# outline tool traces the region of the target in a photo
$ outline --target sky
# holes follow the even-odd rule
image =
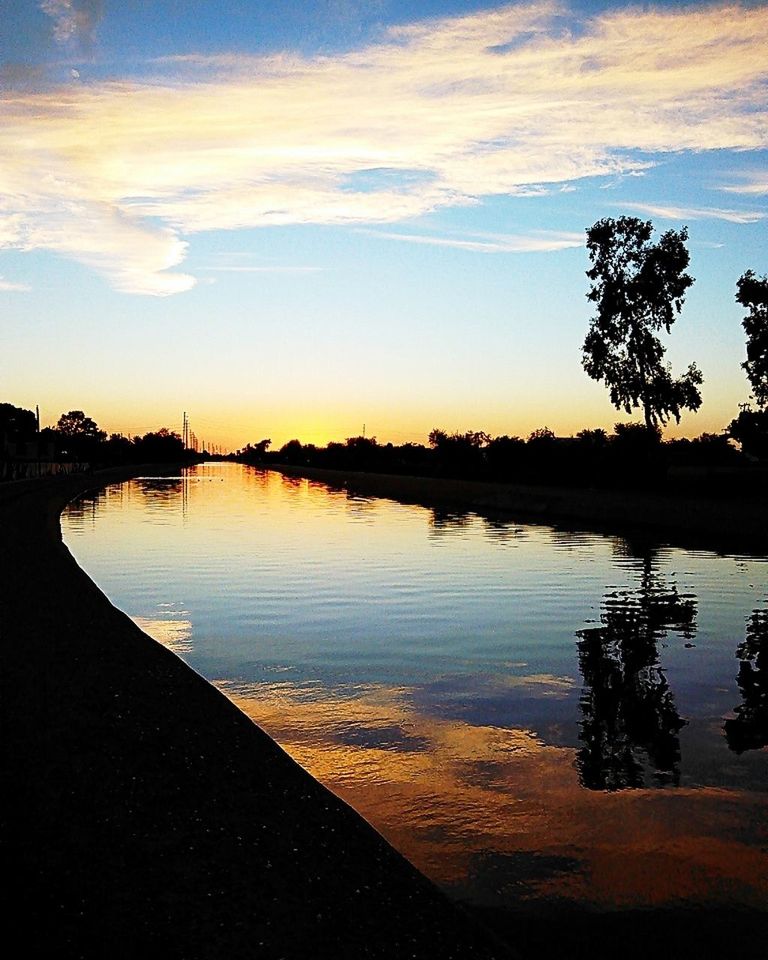
[[[702,409],[667,427],[667,437],[721,431],[749,398],[741,308],[734,300],[736,281],[747,269],[768,273],[768,4],[565,2],[495,4],[470,0],[219,0],[4,0],[0,6],[0,401],[40,409],[42,424],[53,424],[64,410],[82,409],[108,431],[138,434],[164,426],[180,431],[185,409],[197,437],[230,450],[269,436],[276,447],[294,437],[318,444],[364,433],[385,442],[424,442],[431,428],[524,436],[545,425],[561,436],[631,418],[611,407],[605,385],[589,380],[581,366],[581,346],[590,320],[585,229],[601,218],[626,215],[652,221],[658,233],[687,226],[694,284],[666,343],[674,374],[696,361],[704,376]]]

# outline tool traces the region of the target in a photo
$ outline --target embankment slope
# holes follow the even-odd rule
[[[138,960],[143,954],[173,958],[398,958],[485,958],[509,956],[507,949],[452,905],[364,821],[305,772],[219,692],[115,608],[74,561],[61,540],[58,515],[67,501],[85,489],[124,478],[124,470],[87,478],[71,477],[4,485],[0,492],[0,625],[3,743],[2,833],[9,930],[17,926],[25,955]]]

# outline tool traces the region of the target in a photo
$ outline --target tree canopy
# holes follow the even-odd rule
[[[657,243],[652,243],[653,223],[630,217],[600,220],[587,230],[587,247],[592,267],[586,272],[591,284],[587,297],[597,308],[583,345],[583,366],[589,377],[606,382],[613,405],[630,413],[638,407],[643,410],[646,428],[653,429],[673,417],[679,422],[682,409],[697,410],[701,404],[700,386],[704,378],[694,363],[681,378],[674,379],[669,364],[664,362],[665,348],[657,336],[662,328],[668,333],[681,310],[687,289],[695,282],[688,273],[689,255],[685,245],[687,230],[668,230]]]
[[[165,461],[170,463],[183,458],[184,454],[184,445],[181,436],[176,432],[163,427],[158,430],[148,432],[141,437],[136,437],[133,442],[136,455],[139,460],[145,460],[149,462],[161,462]]]
[[[37,419],[35,413],[29,410],[15,406],[9,403],[0,403],[0,434],[9,437],[33,437],[37,431]]]
[[[742,365],[746,372],[750,383],[754,399],[760,407],[768,407],[768,276],[758,277],[752,270],[748,270],[737,282],[736,300],[750,311],[741,322],[747,335],[747,359]]]
[[[101,441],[106,438],[106,433],[100,430],[94,420],[86,416],[82,410],[73,410],[61,415],[57,423],[56,429],[63,437],[89,439]]]

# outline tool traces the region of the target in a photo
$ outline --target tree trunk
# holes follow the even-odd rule
[[[647,399],[644,402],[644,408],[645,424],[648,431],[651,432],[654,430],[654,425],[652,417],[651,408],[649,403]]]
[[[654,428],[654,424],[652,414],[652,407],[650,399],[644,359],[639,350],[638,363],[640,378],[642,385],[642,396],[645,424],[647,429],[650,433]]]

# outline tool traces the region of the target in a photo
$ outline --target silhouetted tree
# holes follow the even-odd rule
[[[303,447],[301,443],[298,439],[292,439],[282,446],[278,454],[278,462],[295,465],[301,464],[305,463],[305,458],[303,454]]]
[[[754,411],[747,404],[727,428],[728,435],[740,443],[744,452],[751,456],[762,458],[768,457],[768,277],[759,277],[749,269],[737,282],[736,300],[750,311],[742,322],[747,338],[747,360],[742,364],[750,383],[753,398],[760,409]]]
[[[63,438],[70,439],[79,439],[102,440],[106,438],[106,432],[99,429],[96,423],[92,418],[86,416],[82,410],[73,410],[61,415],[57,423],[56,429]]]
[[[585,429],[578,432],[568,452],[568,461],[565,471],[560,471],[568,483],[586,485],[605,484],[609,478],[607,466],[609,450],[609,439],[605,430],[601,428]]]
[[[608,438],[606,431],[600,427],[593,429],[583,429],[576,434],[577,439],[586,447],[593,450],[602,450],[607,446]]]
[[[489,440],[485,450],[486,459],[490,473],[495,478],[507,480],[512,479],[519,473],[525,457],[525,442],[517,436],[512,437],[504,435]]]
[[[671,415],[679,422],[682,409],[697,410],[701,404],[699,387],[704,379],[694,363],[681,378],[673,380],[669,366],[663,362],[665,350],[657,335],[663,327],[668,333],[682,307],[686,291],[694,281],[687,271],[689,255],[685,245],[687,229],[666,231],[655,245],[651,240],[653,223],[630,217],[600,220],[587,230],[587,247],[592,265],[586,276],[593,282],[586,297],[598,307],[583,345],[583,366],[589,377],[606,382],[613,405],[630,413],[635,408],[642,407],[646,426],[649,430],[666,423]]]
[[[738,754],[750,749],[760,749],[768,745],[768,609],[756,609],[748,620],[745,639],[737,648],[736,655],[740,662],[737,680],[742,696],[742,703],[734,709],[735,717],[725,721],[724,730],[729,747]]]
[[[728,435],[741,444],[742,449],[747,455],[761,459],[768,459],[768,409],[755,411],[747,408],[740,411],[739,415],[730,423],[727,429]]]
[[[454,443],[475,448],[481,447],[490,440],[490,436],[483,431],[469,431],[465,433],[454,432],[450,434],[438,428],[434,428],[429,434],[428,439],[430,446],[434,448],[438,448],[447,443]]]
[[[345,469],[364,471],[369,470],[376,470],[383,460],[382,450],[375,437],[356,436],[346,438],[343,458],[343,465]]]
[[[268,448],[271,444],[271,439],[265,438],[254,444],[249,443],[243,448],[237,451],[237,457],[247,463],[261,463],[266,457]]]
[[[578,631],[579,662],[585,685],[580,704],[583,717],[579,736],[584,745],[579,751],[576,762],[582,784],[589,789],[614,790],[642,786],[644,782],[644,754],[656,780],[677,782],[680,754],[678,734],[685,722],[677,711],[672,693],[659,663],[658,646],[670,629],[679,630],[687,637],[692,637],[695,629],[695,600],[680,595],[675,587],[666,587],[660,577],[654,573],[652,555],[644,556],[640,584],[637,590],[612,592],[604,600],[600,626]]]
[[[545,426],[533,430],[528,436],[525,447],[525,458],[526,462],[525,479],[530,482],[543,483],[549,483],[562,479],[562,467],[566,452],[563,447],[564,441],[558,441],[553,431]]]
[[[615,473],[623,478],[625,483],[634,479],[645,483],[663,470],[663,460],[660,428],[654,426],[649,429],[646,425],[639,423],[619,423],[614,424],[614,432],[610,439],[610,446],[613,459],[612,464]]]
[[[122,463],[131,462],[134,458],[135,447],[133,442],[127,437],[122,434],[116,433],[112,433],[109,438],[103,445],[105,455],[105,459],[112,463]]]
[[[390,461],[392,471],[396,473],[423,475],[431,471],[432,464],[430,456],[431,452],[425,445],[408,442],[393,448],[392,455]]]
[[[15,406],[9,403],[0,403],[0,442],[4,437],[10,441],[27,440],[33,438],[37,431],[37,419],[35,413],[29,410]]]
[[[87,416],[80,410],[72,410],[61,415],[56,426],[56,431],[59,447],[63,455],[74,457],[82,461],[92,460],[99,457],[101,450],[101,446],[107,435],[105,431],[101,430],[93,419]]]
[[[741,456],[734,446],[730,443],[728,433],[714,434],[705,432],[695,439],[679,438],[665,442],[665,448],[675,464],[691,466],[716,466],[735,465],[741,461]]]
[[[325,449],[321,454],[321,465],[334,469],[343,469],[347,461],[347,449],[346,445],[336,441],[332,441],[327,444]],[[304,462],[309,462],[304,451]]]
[[[430,432],[428,440],[435,453],[436,467],[438,473],[452,477],[481,477],[485,469],[484,445],[490,440],[490,436],[482,431],[455,432],[451,434],[436,428]]]
[[[160,463],[165,462],[170,464],[184,459],[185,451],[183,440],[179,434],[164,427],[155,432],[148,432],[143,436],[134,440],[135,452],[135,459],[146,462]]]
[[[752,270],[748,270],[737,282],[736,300],[748,309],[748,315],[741,321],[747,337],[747,359],[742,365],[746,372],[750,383],[754,399],[761,408],[768,406],[768,277],[758,277]]]

